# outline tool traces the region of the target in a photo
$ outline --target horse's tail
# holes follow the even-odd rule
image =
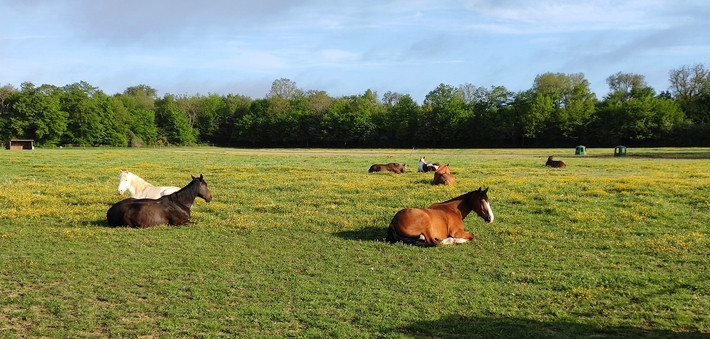
[[[386,237],[386,241],[390,243],[395,243],[400,240],[398,239],[400,238],[398,234],[396,232],[394,225],[391,223],[389,226]]]

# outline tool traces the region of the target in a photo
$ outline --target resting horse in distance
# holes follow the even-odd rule
[[[455,177],[450,173],[449,163],[438,168],[434,174],[433,180],[433,184],[436,185],[442,184],[445,185],[455,185]]]
[[[546,166],[555,167],[565,167],[566,165],[563,161],[553,160],[553,156],[549,156],[547,162],[546,161]]]
[[[406,164],[402,163],[390,163],[386,164],[374,164],[369,168],[368,173],[387,171],[395,173],[405,173],[406,171]]]
[[[426,208],[406,208],[396,213],[389,226],[386,240],[391,243],[402,241],[403,243],[422,246],[432,246],[464,243],[476,238],[473,234],[464,230],[464,225],[463,221],[472,210],[487,223],[493,223],[494,215],[487,195],[488,187],[484,190],[480,188],[444,202],[434,204]]]
[[[438,163],[429,163],[427,162],[425,157],[421,157],[419,161],[418,168],[418,172],[430,172],[435,171],[439,168],[440,164]]]
[[[156,199],[162,196],[171,194],[178,191],[181,188],[173,186],[154,186],[133,173],[122,169],[119,173],[118,182],[118,187],[117,191],[118,195],[122,195],[127,191],[129,192],[131,198],[145,198]]]
[[[182,225],[190,223],[190,210],[196,197],[200,197],[207,202],[211,202],[212,196],[201,173],[199,177],[192,177],[192,181],[186,186],[174,193],[163,196],[157,199],[138,199],[130,198],[122,200],[114,204],[107,212],[107,220],[109,225],[113,227],[120,226],[139,227],[144,228],[159,225]]]

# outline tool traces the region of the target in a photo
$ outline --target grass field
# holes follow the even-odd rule
[[[628,149],[628,158],[612,158],[613,149],[587,149],[588,157],[575,157],[573,149],[434,150],[232,149],[195,147],[130,149],[39,149],[32,151],[0,151],[0,337],[377,337],[396,338],[419,337],[640,337],[710,337],[710,149]],[[210,204],[198,199],[192,209],[194,225],[140,229],[106,227],[105,213],[117,200],[117,174],[126,168],[154,184],[185,186],[193,175],[203,173],[214,198]],[[466,219],[466,228],[478,237],[473,243],[447,247],[423,248],[383,242],[389,221],[400,208],[424,207],[481,187],[488,187],[496,220],[489,226],[474,214]],[[432,173],[416,173],[418,157],[449,164],[458,184],[453,187],[431,186]],[[371,163],[406,162],[410,170],[407,174],[366,173]],[[542,166],[549,154],[567,163],[567,168],[553,169]]]

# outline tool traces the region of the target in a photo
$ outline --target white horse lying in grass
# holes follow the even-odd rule
[[[128,191],[131,198],[142,199],[140,198],[157,199],[162,196],[171,194],[179,190],[179,187],[169,186],[154,186],[138,176],[126,170],[121,170],[118,177],[118,187],[117,191],[118,195],[123,195],[124,192]]]
[[[427,162],[425,157],[421,157],[419,161],[418,168],[418,172],[433,172],[437,171],[441,164],[437,163],[429,163]]]

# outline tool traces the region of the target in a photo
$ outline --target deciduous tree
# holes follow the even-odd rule
[[[13,105],[14,114],[10,118],[9,128],[14,137],[30,138],[35,140],[38,145],[57,145],[61,137],[66,130],[69,118],[69,114],[61,109],[61,99],[63,92],[61,89],[55,86],[44,84],[39,87],[35,87],[32,83],[27,82],[22,84],[18,99]]]

